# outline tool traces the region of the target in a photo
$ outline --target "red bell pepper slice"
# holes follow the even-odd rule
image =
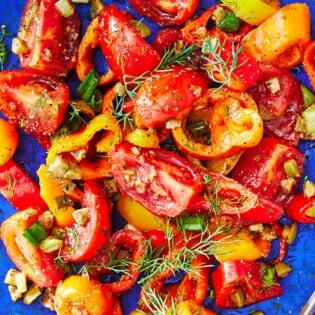
[[[110,68],[120,81],[124,81],[125,76],[138,76],[146,72],[151,71],[157,67],[161,60],[159,54],[154,50],[150,44],[146,42],[134,25],[130,24],[129,19],[123,12],[113,5],[109,5],[102,10],[99,16],[99,29],[98,27],[99,43],[102,51],[105,56]]]
[[[215,297],[215,301],[218,306],[223,308],[238,307],[232,299],[233,295],[240,289],[244,297],[242,302],[243,306],[255,303],[274,297],[279,296],[283,290],[278,281],[275,275],[272,274],[268,277],[268,268],[272,268],[261,262],[243,261],[234,261],[230,262],[225,262],[219,265],[217,269],[211,275]]]
[[[303,192],[298,194],[296,194],[288,204],[285,210],[287,216],[297,222],[310,224],[311,223],[315,223],[315,197],[306,197]]]
[[[8,201],[13,206],[18,210],[23,210],[30,207],[37,209],[41,212],[45,211],[48,207],[40,195],[40,191],[39,187],[33,180],[25,171],[21,166],[11,159],[6,163],[0,167],[0,192]]]

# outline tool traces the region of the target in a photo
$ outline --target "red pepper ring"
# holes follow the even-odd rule
[[[77,56],[77,61],[75,70],[78,77],[81,81],[85,78],[90,71],[95,68],[93,57],[94,50],[99,47],[98,32],[99,23],[98,22],[98,17],[95,17],[89,25],[80,43]],[[108,85],[112,84],[118,80],[115,75],[109,67],[108,71],[100,77],[99,84],[101,86]]]
[[[121,250],[132,251],[129,257],[132,263],[128,267],[128,274],[123,274],[119,280],[111,283],[103,284],[112,292],[117,293],[122,293],[128,291],[136,282],[139,276],[141,267],[141,261],[146,251],[145,238],[142,233],[138,231],[125,228],[117,231],[112,236],[110,240],[110,249],[111,253],[116,254]]]

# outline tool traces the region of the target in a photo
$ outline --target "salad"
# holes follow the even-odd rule
[[[219,2],[188,0],[179,2],[130,0],[122,5],[104,4],[100,1],[28,0],[21,4],[21,17],[17,29],[8,31],[7,26],[2,26],[0,40],[0,110],[1,114],[0,189],[4,203],[1,237],[4,248],[12,263],[4,278],[11,304],[31,304],[30,309],[59,314],[231,314],[236,309],[252,314],[263,314],[264,304],[289,295],[285,285],[294,274],[295,262],[289,257],[299,238],[311,233],[315,217],[315,191],[314,164],[309,157],[315,135],[314,121],[315,99],[315,44],[312,40],[311,6],[306,3],[283,4],[276,0],[226,1]],[[22,147],[34,143],[33,156]],[[32,169],[21,160],[32,160]],[[282,303],[272,302],[275,311]],[[303,83],[298,79],[301,71],[304,75]],[[6,49],[9,37],[12,48]]]

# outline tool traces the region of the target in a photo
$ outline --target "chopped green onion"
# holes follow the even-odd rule
[[[295,159],[291,159],[286,161],[285,161],[283,165],[284,169],[285,172],[288,177],[297,178],[295,177],[300,177],[301,175],[299,170],[298,165]]]
[[[302,136],[303,138],[312,140],[315,139],[315,104],[313,104],[305,109],[298,118],[295,130],[302,133],[303,134]]]
[[[304,102],[304,106],[307,107],[308,107],[314,103],[315,103],[315,94],[310,91],[305,85],[302,84],[300,85],[303,96]]]
[[[241,307],[244,306],[245,302],[245,296],[242,290],[241,289],[237,289],[236,291],[232,293],[230,297],[233,302],[234,302],[237,307]]]
[[[28,228],[28,229],[23,232],[23,236],[35,246],[39,246],[40,242],[47,236],[47,233],[45,229],[37,222],[35,222],[35,223]]]
[[[55,5],[62,15],[66,18],[67,18],[74,14],[74,9],[69,0],[60,0],[56,2]]]
[[[208,127],[204,121],[201,120],[199,121],[192,122],[187,124],[187,128],[188,130],[192,135],[195,139],[199,138],[207,134],[209,130]]]
[[[204,229],[205,225],[205,217],[196,215],[194,216],[184,216],[179,219],[179,226],[181,230],[186,231],[201,231]]]
[[[234,33],[238,31],[240,27],[241,21],[232,11],[226,11],[225,17],[220,21],[218,22],[217,27],[228,33]]]
[[[140,21],[136,20],[130,20],[129,23],[133,25],[137,28],[138,31],[140,31],[141,37],[146,37],[150,35],[151,34],[151,30],[150,29],[147,25]]]
[[[53,236],[50,236],[41,241],[39,246],[42,251],[46,253],[50,253],[60,249],[62,247],[63,243],[63,241]]]
[[[98,84],[99,80],[99,76],[97,72],[93,69],[87,74],[87,75],[84,79],[79,86],[77,91],[79,96],[85,101],[89,104],[91,102],[95,94],[96,88]]]

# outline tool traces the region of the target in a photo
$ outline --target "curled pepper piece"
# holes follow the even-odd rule
[[[283,290],[272,270],[273,267],[270,267],[261,262],[254,262],[239,260],[240,261],[226,262],[222,263],[211,275],[215,297],[215,301],[217,306],[225,308],[232,307],[240,307],[268,299],[274,297],[279,296]]]
[[[247,34],[243,40],[245,52],[257,60],[265,62],[276,62],[278,57],[287,50],[297,44],[301,51],[304,51],[306,45],[310,40],[310,12],[308,6],[302,3],[293,3],[283,7],[265,21],[259,26]]]
[[[95,49],[99,46],[98,27],[99,27],[98,19],[96,16],[92,21],[87,28],[85,33],[80,43],[77,56],[77,61],[75,70],[78,77],[82,82],[84,79],[90,71],[90,70],[95,68],[93,57],[93,53]],[[108,85],[113,83],[118,80],[109,67],[107,72],[100,77],[99,81],[99,85],[103,86]]]
[[[77,132],[57,139],[51,147],[48,153],[46,161],[48,165],[56,158],[59,154],[72,152],[86,147],[86,146],[96,133],[102,130],[115,130],[120,128],[115,117],[111,116],[107,114],[100,114],[90,121],[84,129]]]
[[[185,128],[185,120],[181,121],[181,126],[172,129],[172,135],[176,144],[180,150],[188,154],[193,157],[204,159],[210,159],[221,158],[233,155],[240,152],[245,148],[256,146],[260,141],[263,135],[263,123],[258,111],[256,104],[252,98],[248,94],[244,93],[234,92],[225,88],[218,90],[208,90],[208,101],[212,109],[209,119],[209,126],[211,137],[211,145],[196,142]]]
[[[128,291],[136,282],[140,273],[141,261],[142,257],[145,255],[146,249],[145,242],[145,238],[142,233],[136,230],[129,229],[125,228],[117,231],[111,237],[111,246],[110,250],[115,256],[120,250],[124,249],[129,252],[132,250],[132,252],[129,257],[124,257],[131,260],[131,262],[128,266],[128,274],[124,274],[119,280],[111,283],[104,284],[104,286],[114,293],[120,293]]]

